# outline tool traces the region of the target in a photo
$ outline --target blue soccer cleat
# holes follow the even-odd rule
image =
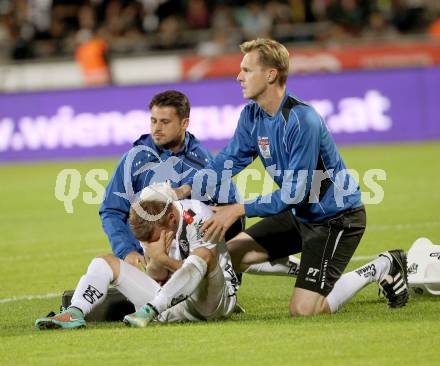
[[[36,328],[41,330],[50,329],[73,329],[82,328],[86,326],[86,322],[82,313],[81,310],[74,308],[69,308],[59,313],[61,314],[52,315],[53,313],[48,316],[44,318],[37,319],[35,323]]]
[[[146,304],[139,309],[134,313],[124,316],[123,322],[128,326],[139,328],[145,328],[158,317],[158,313],[154,307],[150,304]]]

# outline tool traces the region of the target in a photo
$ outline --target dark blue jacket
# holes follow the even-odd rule
[[[197,171],[205,167],[212,159],[210,152],[202,147],[197,139],[190,133],[186,131],[185,145],[183,149],[176,154],[169,150],[165,150],[156,146],[149,134],[142,135],[134,144],[132,148],[120,160],[106,189],[105,196],[99,210],[103,228],[108,237],[115,255],[123,259],[129,252],[136,251],[142,253],[142,249],[139,243],[134,237],[127,222],[130,208],[130,202],[127,195],[138,193],[145,187],[153,183],[170,181],[172,187],[176,188],[187,183]]]
[[[247,217],[274,215],[288,209],[294,209],[296,215],[301,221],[316,222],[330,218],[345,210],[362,206],[358,184],[351,177],[323,120],[311,106],[291,95],[286,94],[275,116],[268,115],[257,103],[251,102],[246,105],[241,114],[234,135],[228,144],[206,168],[214,170],[219,178],[227,160],[232,160],[232,175],[236,175],[253,161],[259,155],[266,169],[280,188],[272,193],[244,203]],[[321,183],[321,190],[312,190],[318,194],[311,194],[312,180],[315,170],[329,171],[330,177]],[[217,185],[221,183],[218,178]]]

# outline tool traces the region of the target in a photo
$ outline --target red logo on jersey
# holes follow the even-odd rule
[[[268,137],[264,137],[258,136],[258,144],[261,155],[266,159],[272,158],[271,157],[270,148],[270,142]]]
[[[184,210],[182,216],[186,223],[188,224],[192,224],[194,220],[194,214],[191,210],[191,212]]]

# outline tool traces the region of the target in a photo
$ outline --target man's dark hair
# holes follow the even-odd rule
[[[181,120],[185,118],[189,118],[190,112],[190,103],[187,97],[182,93],[178,91],[174,90],[167,90],[167,91],[157,94],[153,97],[149,105],[150,111],[154,106],[161,107],[174,107],[178,116]]]
[[[169,203],[165,212],[157,221],[150,221],[145,219],[137,214],[136,210],[131,206],[129,214],[129,223],[132,231],[136,239],[140,241],[149,241],[153,233],[155,227],[160,227],[165,228],[168,224],[168,214],[172,211],[172,205],[173,204]],[[160,201],[152,200],[154,201],[141,201],[134,204],[139,204],[140,208],[146,213],[150,215],[159,215],[165,208],[168,203]]]

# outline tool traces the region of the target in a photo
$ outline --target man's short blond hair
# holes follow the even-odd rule
[[[279,85],[284,86],[287,80],[289,69],[289,53],[285,46],[274,40],[261,38],[245,42],[240,45],[241,51],[246,54],[252,51],[257,50],[259,54],[259,61],[262,66],[278,69],[278,81]]]

